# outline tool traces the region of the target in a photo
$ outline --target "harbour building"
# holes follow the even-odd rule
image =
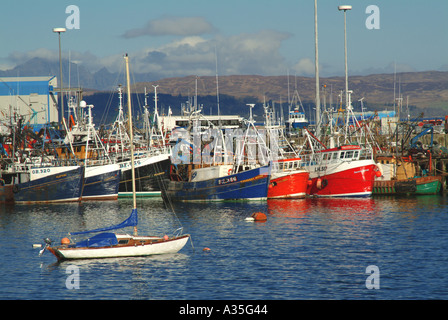
[[[3,126],[8,123],[12,115],[17,114],[24,117],[24,123],[35,127],[39,127],[45,123],[54,122],[58,122],[58,96],[54,89],[57,87],[57,78],[54,76],[46,76],[42,77],[6,77],[0,78],[0,127],[2,130],[7,129]]]

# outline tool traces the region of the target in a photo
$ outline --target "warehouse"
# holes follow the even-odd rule
[[[57,86],[57,78],[53,76],[47,76],[45,77],[8,77],[0,78],[0,122],[4,130],[4,125],[9,123],[10,116],[15,113],[24,117],[24,123],[38,127],[43,124],[50,122],[58,122],[58,102],[57,93],[54,91]]]

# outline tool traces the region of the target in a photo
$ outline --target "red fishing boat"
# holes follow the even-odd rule
[[[319,150],[312,154],[302,156],[304,168],[308,169],[311,181],[307,189],[307,194],[311,196],[352,197],[368,197],[372,195],[375,176],[378,169],[373,159],[373,155],[370,148],[362,147],[358,145],[345,145],[339,147],[328,149]]]
[[[301,168],[301,158],[293,158],[291,159],[283,159],[274,161],[271,173],[271,178],[268,190],[268,199],[285,198],[302,198],[306,197],[309,175],[308,171]]]

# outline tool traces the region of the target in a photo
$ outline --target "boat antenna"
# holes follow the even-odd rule
[[[132,114],[131,97],[130,85],[129,66],[129,58],[126,52],[124,59],[125,59],[126,67],[127,88],[128,102],[127,100],[128,110],[128,118],[130,138],[131,161],[132,182],[133,198],[133,210],[137,210],[136,202],[135,181],[135,172],[134,155],[133,132]],[[134,226],[134,235],[136,236],[138,235],[137,226]]]

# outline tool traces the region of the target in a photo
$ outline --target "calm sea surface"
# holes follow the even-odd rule
[[[139,258],[126,258],[57,263],[55,257],[49,252],[38,258],[39,249],[31,248],[46,236],[58,241],[70,231],[83,230],[121,222],[130,215],[132,203],[128,200],[74,204],[29,206],[0,206],[0,299],[124,299],[167,300],[233,300],[360,299],[448,299],[448,196],[424,196],[419,197],[356,199],[323,199],[279,200],[250,203],[240,202],[202,204],[175,204],[178,219],[164,207],[161,199],[138,200],[139,233],[163,235],[176,229],[180,223],[193,239],[177,254]],[[79,289],[67,289],[72,266],[78,267]],[[254,212],[265,212],[269,218],[265,223],[244,221]],[[374,273],[365,273],[368,266],[376,268]],[[377,285],[378,289],[368,289],[365,283]],[[212,251],[203,252],[206,247]]]

